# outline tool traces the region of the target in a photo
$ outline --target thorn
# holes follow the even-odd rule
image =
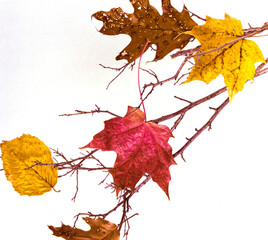
[[[180,154],[183,161],[186,162],[186,161],[183,155],[183,152]]]
[[[100,107],[99,106],[95,104],[96,110],[99,111],[100,111]]]
[[[211,123],[208,128],[208,130],[209,132],[212,128]]]

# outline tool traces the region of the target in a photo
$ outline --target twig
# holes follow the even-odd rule
[[[60,171],[61,170],[68,170],[67,172],[62,175],[58,177],[62,177],[70,174],[71,177],[75,172],[76,176],[76,190],[74,196],[72,199],[74,202],[76,198],[78,193],[79,187],[79,178],[78,180],[79,171],[84,170],[89,171],[87,172],[94,171],[104,171],[108,172],[106,171],[112,168],[111,167],[107,167],[96,158],[93,154],[98,151],[97,149],[90,151],[92,152],[87,152],[87,154],[82,154],[82,156],[78,157],[77,158],[68,160],[64,155],[63,153],[59,152],[58,148],[57,150],[51,149],[55,156],[64,160],[63,162],[57,162],[56,164],[52,164]],[[86,159],[94,159],[97,163],[97,167],[83,167],[83,164]],[[37,163],[33,166],[38,165],[49,165],[47,164]]]
[[[172,133],[177,127],[180,123],[184,117],[185,116],[185,112],[184,114],[183,112],[175,122],[173,126],[172,126],[170,130],[171,130]]]
[[[149,70],[141,69],[151,75],[155,78],[156,82],[144,85],[142,95],[145,94],[145,89],[148,87],[152,87],[146,96],[142,98],[143,102],[152,93],[156,86],[160,86],[165,83],[174,80],[178,82],[185,74],[180,77],[179,76],[182,70],[191,57],[197,57],[209,53],[213,51],[217,51],[229,45],[246,38],[251,37],[263,31],[268,29],[268,22],[262,28],[251,28],[248,30],[244,30],[245,35],[219,47],[211,50],[193,55],[200,50],[200,46],[190,49],[178,52],[172,55],[172,59],[178,56],[185,56],[185,57],[175,74],[171,77],[161,81],[158,78],[157,74],[150,69]],[[76,198],[78,191],[78,171],[83,170],[91,171],[100,170],[107,172],[110,168],[106,167],[101,161],[94,157],[93,153],[98,150],[94,150],[78,158],[69,160],[61,153],[60,154],[57,149],[57,156],[62,158],[65,161],[54,164],[60,170],[68,170],[66,175],[76,173],[76,191],[73,200]],[[128,221],[129,219],[138,214],[135,214],[128,218],[127,216],[131,208],[129,204],[130,198],[142,188],[151,178],[147,173],[144,180],[132,192],[128,189],[122,189],[116,205],[106,213],[94,214],[90,212],[86,213],[80,213],[76,215],[75,225],[80,215],[87,215],[93,217],[100,217],[105,218],[112,213],[118,210],[122,205],[122,213],[119,220],[118,229],[121,230],[124,223],[124,236],[127,236],[130,227]],[[178,99],[187,103],[187,106],[177,111],[150,121],[155,123],[159,123],[175,117],[174,125],[170,128],[173,132],[181,122],[188,111],[201,104],[208,101],[226,91],[226,87],[224,87],[196,101],[191,101],[178,97]],[[227,98],[218,108],[210,108],[215,111],[206,123],[199,129],[195,129],[196,132],[189,138],[187,138],[187,142],[177,151],[173,155],[174,158],[180,155],[184,161],[184,152],[190,145],[194,141],[207,129],[210,130],[212,124],[221,111],[228,105],[229,99]],[[86,114],[103,113],[107,113],[116,117],[120,117],[119,116],[107,110],[102,110],[96,105],[96,109],[91,111],[83,111],[77,110],[72,114],[64,114],[60,116],[68,116]],[[268,72],[268,68],[266,66],[268,59],[267,58],[265,63],[259,65],[256,70],[255,77],[259,76]],[[115,78],[108,84],[107,88],[116,78],[120,76],[130,63],[129,63],[120,68],[103,67],[118,71],[120,71]],[[92,168],[81,166],[86,159],[94,159],[97,166]],[[107,185],[114,190],[118,187],[112,183]],[[100,183],[100,184],[104,182],[108,175]],[[129,67],[133,68],[134,64]]]
[[[120,72],[109,82],[109,83],[106,88],[107,89],[108,89],[112,82],[118,78],[126,69],[129,65],[131,67],[129,67],[132,71],[135,64],[135,60],[134,62],[128,63],[127,63],[121,67],[117,68],[116,68],[105,66],[101,64],[98,64],[104,68],[113,70],[118,71]]]
[[[98,149],[92,150],[91,152],[87,152],[87,154],[83,154],[83,155],[74,159],[68,160],[63,153],[59,152],[58,148],[57,150],[51,148],[51,149],[56,156],[56,157],[60,157],[60,158],[64,159],[65,162],[60,162],[55,164],[56,167],[58,168],[64,165],[69,165],[74,166],[72,165],[71,164],[77,161],[89,159],[91,158],[96,159],[93,155],[94,153],[98,151]]]
[[[126,189],[124,194],[126,195],[114,208],[103,214],[92,214],[91,212],[90,216],[97,217],[101,216],[101,217],[105,218],[110,214],[115,211],[122,205],[123,205],[125,201],[127,201],[136,193],[149,181],[150,181],[151,177],[149,175],[145,175],[146,178],[135,188],[132,192],[127,189]]]
[[[188,60],[186,57],[183,62],[181,64],[177,71],[173,76],[161,81],[159,80],[157,75],[154,72],[152,73],[147,70],[143,70],[145,71],[156,78],[157,82],[155,83],[152,82],[148,84],[145,84],[143,87],[142,96],[145,92],[146,88],[151,87],[151,89],[147,94],[144,98],[143,96],[143,101],[145,101],[149,96],[154,91],[155,87],[163,85],[163,84],[168,82],[172,80],[176,80],[181,71],[187,62]],[[176,84],[181,78],[180,76],[180,78],[173,84]],[[138,106],[141,106],[141,102],[140,105]]]
[[[73,225],[74,229],[76,224],[78,220],[78,218],[82,215],[86,215],[90,217],[100,217],[104,219],[109,215],[114,212],[121,206],[123,207],[123,209],[120,222],[119,221],[118,227],[119,231],[121,229],[123,224],[127,224],[129,219],[139,214],[136,213],[130,217],[127,218],[127,213],[128,213],[130,209],[129,202],[130,198],[140,190],[145,184],[151,180],[151,178],[148,174],[144,174],[145,178],[133,191],[131,191],[128,189],[124,189],[122,194],[121,195],[118,199],[120,199],[116,206],[107,212],[106,213],[94,214],[90,212],[84,213],[80,213],[74,216],[75,217],[74,226]],[[125,237],[128,233],[129,229],[129,224],[127,228],[127,229],[124,230],[124,235]]]
[[[250,26],[252,25],[248,24],[250,28],[246,29],[243,29],[244,34],[247,35],[253,33],[257,31],[257,32],[260,31],[268,30],[268,22],[265,22],[262,27],[256,27],[254,28]]]
[[[188,61],[187,56],[183,61],[178,70],[174,77],[175,81],[176,80],[180,73],[183,68]],[[174,84],[174,85],[178,83],[179,81],[185,74],[183,74],[182,77],[179,78]]]
[[[189,57],[191,56],[200,49],[201,46],[200,45],[196,47],[191,49],[183,50],[177,52],[171,55],[172,60],[173,59],[179,56],[184,56]]]
[[[192,49],[185,50],[179,51],[171,55],[171,58],[174,58],[180,56],[186,56],[187,58],[188,59],[194,56],[195,57],[197,57],[206,54],[216,51],[217,51],[227,46],[237,42],[246,38],[252,37],[255,35],[259,34],[264,31],[267,30],[268,30],[268,22],[265,22],[262,27],[253,28],[245,29],[243,30],[244,34],[244,35],[222,45],[216,48],[193,55],[193,53],[199,50],[201,46],[198,46]]]
[[[76,202],[75,201],[78,193],[79,187],[79,183],[78,172],[79,174],[78,169],[76,169],[76,189],[73,199],[72,197],[72,201]]]
[[[206,21],[206,19],[201,17],[194,13],[190,11],[186,8],[184,9],[189,12],[192,16],[194,16],[203,21]]]
[[[194,107],[211,99],[226,91],[226,87],[224,87],[220,89],[205,97],[193,102],[190,102],[189,105],[173,113],[169,114],[166,115],[156,119],[150,121],[156,123],[157,123],[168,120],[181,114],[184,114],[188,111]]]
[[[91,114],[93,115],[95,113],[107,113],[113,116],[118,117],[120,116],[116,114],[111,112],[112,111],[105,110],[101,110],[100,107],[99,107],[96,105],[95,104],[96,108],[97,109],[89,111],[75,110],[75,113],[67,114],[61,114],[58,116],[71,116],[80,115],[87,114]]]
[[[221,49],[229,45],[231,45],[239,41],[247,38],[252,37],[255,35],[260,33],[268,29],[268,24],[264,24],[263,27],[258,28],[254,31],[249,33],[247,33],[244,35],[235,39],[220,46],[216,48],[214,48],[210,50],[206,51],[193,55],[193,57],[198,57],[202,55],[204,55],[215,51],[219,51]],[[188,58],[190,58],[189,56]]]
[[[212,123],[225,106],[227,106],[229,102],[229,98],[227,98],[219,107],[215,109],[215,112],[212,116],[203,126],[203,127],[196,131],[196,133],[190,138],[188,140],[180,149],[181,150],[179,150],[173,154],[174,159],[176,156],[181,155],[184,160],[183,154],[186,148],[201,134],[204,130],[208,128],[210,129]]]
[[[157,81],[158,83],[159,81],[157,74],[151,69],[147,70],[148,69],[144,69],[140,67],[141,70],[146,72],[154,77],[155,77],[155,78]]]
[[[256,69],[255,73],[255,77],[257,77],[264,74],[268,72],[268,68],[264,68],[268,62],[268,58],[266,58],[265,61],[265,63],[261,63]]]

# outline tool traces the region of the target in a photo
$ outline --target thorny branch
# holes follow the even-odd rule
[[[87,111],[75,110],[75,113],[67,114],[62,114],[59,116],[72,116],[76,115],[91,114],[93,115],[95,113],[107,113],[113,116],[118,117],[118,115],[107,110],[101,110],[99,106],[95,105],[96,109],[89,111]]]
[[[54,159],[57,163],[53,165],[59,170],[65,170],[65,173],[64,173],[58,177],[63,177],[68,175],[72,176],[76,173],[76,190],[74,196],[72,199],[74,202],[76,198],[79,190],[79,178],[78,180],[79,171],[84,170],[89,171],[87,172],[94,171],[107,171],[112,168],[110,167],[106,167],[100,160],[96,158],[93,154],[99,150],[94,150],[85,154],[80,153],[83,156],[77,157],[78,158],[68,160],[63,153],[59,152],[59,150],[51,149],[54,155],[55,155]],[[87,160],[88,160],[91,159],[95,160],[96,167],[83,167],[83,163]],[[59,157],[62,161],[63,162],[58,162]],[[43,165],[45,164],[40,164]]]
[[[112,169],[102,164],[103,163],[92,155],[98,150],[94,150],[83,155],[77,158],[68,160],[64,155],[57,150],[53,150],[55,155],[65,161],[56,163],[56,167],[60,170],[68,170],[63,176],[76,173],[76,179],[77,183],[76,190],[73,200],[76,198],[78,190],[78,171],[81,170],[94,171],[99,170],[106,171]],[[122,189],[120,196],[118,198],[118,202],[116,206],[110,210],[105,213],[94,214],[90,212],[86,213],[79,213],[75,218],[74,228],[79,216],[83,215],[87,215],[91,217],[100,217],[105,218],[112,213],[116,211],[122,206],[122,212],[120,221],[118,225],[118,229],[121,230],[124,224],[124,237],[127,237],[129,230],[129,225],[128,220],[132,217],[139,214],[136,213],[129,217],[127,216],[131,208],[130,209],[129,201],[131,197],[141,189],[151,178],[149,175],[145,175],[145,180],[141,184],[137,186],[133,192],[128,189]],[[181,122],[187,113],[192,109],[203,103],[204,103],[218,96],[226,91],[226,87],[224,87],[200,99],[195,101],[190,101],[176,96],[174,97],[189,104],[188,105],[174,112],[150,121],[158,124],[159,123],[173,118],[177,118],[176,119],[171,129],[173,132]],[[187,138],[187,142],[178,150],[173,154],[173,157],[181,156],[181,157],[185,162],[184,154],[185,150],[207,129],[210,130],[213,122],[219,114],[229,103],[229,99],[225,99],[219,107],[215,108],[210,108],[215,111],[214,113],[204,125],[198,129],[194,129],[197,131],[191,138]],[[117,117],[119,116],[107,110],[100,110],[99,106],[97,109],[88,112],[76,110],[76,114],[63,114],[60,116],[68,116],[84,114],[107,113]],[[268,68],[266,66],[268,61],[268,57],[265,63],[260,64],[256,69],[255,78],[268,72]],[[88,159],[94,159],[97,164],[97,167],[90,168],[82,166],[83,162]],[[117,186],[111,185],[107,185],[115,190]],[[154,72],[150,71],[150,74],[157,76]],[[105,182],[103,180],[101,183]]]
[[[199,136],[202,132],[208,128],[209,131],[211,129],[211,125],[212,123],[218,115],[223,109],[224,107],[228,105],[229,101],[229,98],[227,98],[218,108],[214,109],[215,111],[215,112],[212,116],[199,130],[197,129],[196,128],[196,133],[190,138],[188,139],[187,137],[187,142],[176,152],[173,155],[174,158],[178,156],[179,155],[181,155],[182,159],[185,161],[183,154],[186,148]]]
[[[184,9],[189,12],[191,15],[192,16],[194,16],[203,21],[206,21],[206,19],[201,17],[198,15],[192,12],[186,8]]]
[[[153,88],[152,89],[159,85],[161,85],[171,80],[176,80],[185,64],[193,57],[197,57],[212,52],[217,51],[227,46],[244,39],[247,38],[252,37],[261,33],[264,31],[268,30],[268,22],[267,22],[261,27],[254,28],[250,27],[249,29],[244,29],[244,36],[238,38],[234,40],[224,44],[220,47],[196,54],[194,53],[198,52],[201,46],[198,46],[191,49],[184,50],[178,51],[178,52],[171,55],[172,60],[173,59],[180,56],[185,56],[185,58],[182,63],[175,75],[166,79],[161,81],[159,80],[155,83],[145,84],[144,89],[151,86]],[[181,79],[182,78],[179,78],[176,83]]]
[[[268,23],[265,23],[262,27],[254,28],[244,29],[245,36],[232,41],[212,50],[196,54],[199,50],[200,46],[190,49],[180,51],[170,56],[173,58],[180,56],[184,56],[184,58],[174,75],[161,81],[153,70],[142,69],[154,78],[156,82],[152,82],[144,85],[142,93],[144,95],[143,101],[149,97],[157,86],[161,86],[165,83],[174,80],[175,84],[188,73],[180,74],[186,65],[193,56],[199,56],[213,51],[217,51],[224,47],[242,39],[254,36],[268,29]],[[73,200],[76,198],[78,191],[78,171],[82,170],[91,171],[95,171],[100,170],[106,172],[111,168],[104,165],[99,159],[95,158],[94,153],[98,150],[94,150],[74,159],[68,159],[61,153],[57,150],[53,150],[53,151],[57,158],[61,158],[62,162],[58,162],[54,165],[60,170],[67,170],[61,177],[63,176],[76,174],[76,191]],[[147,173],[144,180],[132,192],[128,189],[122,189],[118,198],[118,203],[110,210],[105,213],[96,214],[91,212],[84,213],[80,213],[75,216],[74,227],[80,216],[85,215],[96,218],[98,217],[105,218],[120,208],[123,210],[118,225],[120,231],[123,226],[124,237],[127,237],[129,230],[129,225],[128,220],[134,216],[139,215],[136,213],[129,217],[128,216],[131,209],[129,202],[130,198],[140,190],[151,178]],[[174,97],[187,103],[188,105],[172,113],[160,117],[150,121],[157,124],[170,119],[175,119],[173,124],[170,128],[173,132],[182,121],[189,111],[200,105],[213,99],[226,91],[226,86],[200,99],[192,101],[176,96]],[[210,130],[213,122],[220,113],[229,103],[229,99],[225,99],[217,108],[211,108],[214,112],[203,126],[199,128],[195,128],[195,133],[189,138],[185,138],[187,139],[186,143],[177,150],[173,155],[174,158],[180,156],[185,162],[184,154],[185,150],[207,129]],[[96,109],[88,111],[75,110],[75,113],[59,115],[62,116],[69,116],[86,114],[107,113],[115,117],[119,117],[118,115],[107,110],[101,110],[101,108],[96,105]],[[256,68],[255,77],[268,73],[268,58],[266,58],[266,63],[262,63]],[[134,64],[127,63],[123,67],[119,68],[103,67],[118,71],[119,71],[116,77],[112,79],[108,86],[125,71],[128,66],[132,69]],[[87,159],[94,159],[98,167],[84,167],[83,165]],[[117,187],[113,184],[109,184],[108,187],[111,187],[115,191]],[[147,88],[151,88],[146,95],[145,94]],[[106,179],[107,175],[104,180],[100,183],[103,183]]]
[[[161,117],[157,119],[151,120],[151,122],[158,123],[162,122],[175,117],[179,115],[184,115],[191,109],[217,96],[226,91],[226,87],[224,87],[220,89],[205,97],[193,102],[191,102],[187,100],[180,98],[179,99],[183,101],[187,101],[189,104],[189,105],[175,112]]]
[[[268,23],[267,23],[262,26],[264,27],[259,28],[252,32],[245,34],[245,35],[235,39],[235,40],[229,42],[222,45],[221,46],[214,49],[213,49],[199,53],[194,55],[195,57],[199,57],[199,56],[207,54],[212,52],[217,51],[227,46],[235,43],[239,41],[247,38],[252,37],[266,30],[268,30]]]
[[[217,51],[229,45],[233,44],[238,41],[248,38],[253,37],[267,30],[268,30],[268,22],[265,22],[262,27],[254,27],[256,28],[251,27],[247,29],[243,29],[244,35],[234,40],[224,44],[220,47],[196,54],[195,53],[200,50],[200,46],[195,47],[191,49],[183,50],[177,52],[171,55],[172,60],[173,59],[180,56],[185,56],[185,58],[174,75],[168,78],[163,80],[159,80],[156,74],[150,69],[151,70],[141,69],[151,75],[156,79],[156,83],[153,83],[145,84],[143,88],[143,95],[144,93],[146,88],[151,87],[151,89],[143,99],[144,100],[146,100],[153,91],[155,87],[160,86],[165,83],[173,80],[177,81],[174,83],[177,83],[180,79],[189,74],[183,74],[180,78],[179,76],[184,66],[189,60],[190,59],[195,56],[196,57],[215,51]],[[102,65],[104,68],[108,68],[113,70],[120,71],[118,75],[112,79],[107,88],[108,88],[111,83],[115,80],[126,70],[130,63],[128,63],[119,68],[106,67]],[[135,63],[134,61],[130,67],[131,70],[133,70],[133,65],[134,67]],[[195,16],[205,21],[206,20],[194,14],[194,16]],[[268,71],[268,70],[265,70],[265,74]],[[192,15],[193,13],[188,10]]]
[[[127,63],[122,66],[123,67],[115,68],[111,67],[102,65],[103,64],[99,64],[101,67],[117,71],[119,71],[119,73],[111,80],[107,86],[106,90],[107,89],[108,89],[112,82],[118,78],[127,68],[129,65],[129,69],[132,70],[133,70],[134,64],[135,66],[135,61],[131,63]]]
[[[125,225],[124,230],[124,236],[122,237],[127,237],[129,231],[129,227],[128,220],[134,216],[139,214],[136,213],[129,217],[127,217],[127,213],[129,212],[131,208],[129,204],[129,202],[130,198],[142,188],[146,183],[150,181],[151,177],[147,174],[145,174],[145,178],[132,192],[128,189],[123,189],[122,192],[118,198],[118,202],[115,207],[105,213],[99,214],[95,214],[90,212],[86,213],[80,213],[75,216],[74,228],[75,227],[76,223],[81,215],[86,215],[90,217],[94,217],[95,218],[100,217],[104,219],[109,215],[114,212],[120,207],[122,206],[122,214],[121,219],[118,225],[118,229],[121,230],[122,226]],[[112,185],[111,187],[115,189],[117,187]]]

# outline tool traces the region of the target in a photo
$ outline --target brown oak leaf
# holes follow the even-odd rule
[[[83,218],[83,219],[86,223],[90,225],[91,229],[89,231],[85,231],[80,229],[74,228],[70,226],[62,224],[62,226],[60,227],[48,226],[50,230],[52,230],[54,236],[61,237],[67,240],[119,240],[120,236],[119,230],[117,229],[117,225],[101,218],[96,219],[92,219],[88,217]]]
[[[154,7],[149,4],[149,0],[130,0],[130,1],[134,8],[134,12],[129,14],[124,12],[121,8],[112,8],[109,12],[101,11],[97,12],[91,16],[103,22],[103,26],[100,30],[101,33],[108,35],[128,34],[131,38],[131,41],[127,47],[122,50],[116,58],[116,60],[126,59],[128,62],[132,62],[140,56],[147,41],[149,41],[146,51],[152,44],[155,44],[157,48],[154,60],[155,61],[159,60],[175,49],[183,49],[188,43],[193,36],[186,34],[181,34],[192,29],[197,24],[192,20],[186,7],[184,6],[182,12],[179,12],[171,5],[170,0],[162,0],[162,6],[163,12],[162,16]]]
[[[176,164],[172,155],[172,149],[168,142],[169,138],[173,136],[169,128],[164,125],[160,125],[150,122],[145,122],[144,113],[139,109],[132,107],[128,107],[127,114],[123,117],[116,117],[104,122],[106,128],[94,136],[92,141],[83,148],[96,148],[105,151],[114,151],[118,154],[113,168],[109,171],[113,177],[115,186],[117,186],[117,195],[123,188],[129,188],[133,191],[137,183],[146,172],[151,176],[153,181],[157,183],[169,198],[168,188],[169,182],[171,178],[169,168],[172,164]]]

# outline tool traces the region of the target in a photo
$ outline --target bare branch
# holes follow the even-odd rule
[[[175,122],[173,126],[172,126],[170,130],[171,130],[172,133],[177,127],[180,123],[184,117],[185,116],[185,112],[184,114],[183,112]]]
[[[185,56],[189,58],[191,56],[200,49],[201,46],[200,45],[196,47],[191,49],[183,50],[177,52],[171,55],[172,60],[173,59],[180,56]]]
[[[231,45],[239,41],[247,38],[252,37],[266,30],[268,30],[268,23],[265,23],[262,27],[258,28],[255,28],[255,31],[246,32],[246,34],[240,37],[236,38],[236,39],[226,43],[216,48],[206,51],[193,55],[193,57],[197,57],[203,55],[216,51],[218,51],[223,48],[229,45]],[[188,58],[190,58],[189,56]]]
[[[118,71],[120,72],[111,80],[107,86],[106,90],[107,89],[108,89],[112,82],[113,82],[125,71],[128,66],[129,66],[129,67],[132,71],[135,64],[135,60],[134,62],[128,63],[127,63],[121,67],[117,68],[116,68],[105,66],[101,64],[98,64],[104,68],[113,70]]]
[[[58,148],[57,150],[51,149],[54,154],[56,157],[64,160],[63,162],[59,161],[58,160],[56,164],[50,164],[50,165],[54,165],[59,171],[64,170],[66,170],[66,172],[58,177],[62,177],[68,175],[73,176],[75,173],[76,177],[76,190],[74,196],[72,199],[74,202],[76,198],[78,193],[79,187],[79,171],[84,170],[89,172],[94,171],[104,171],[106,172],[112,168],[110,167],[106,167],[101,161],[96,158],[93,154],[98,151],[97,149],[90,151],[92,152],[87,152],[87,154],[80,154],[83,156],[77,157],[78,158],[68,160],[63,153],[59,152]],[[89,159],[94,159],[97,166],[98,167],[83,167],[84,160],[85,161]],[[49,164],[44,164],[36,161],[35,165],[31,166],[32,167],[36,165],[47,165]]]
[[[181,64],[177,71],[173,76],[166,79],[160,81],[157,75],[151,70],[150,71],[143,69],[145,71],[151,75],[154,76],[157,81],[155,82],[157,83],[150,82],[152,83],[146,84],[143,87],[142,96],[145,92],[146,88],[151,87],[151,89],[147,94],[144,98],[143,96],[143,101],[144,101],[151,95],[155,88],[155,87],[163,85],[163,84],[168,82],[172,80],[176,80],[178,77],[183,68],[188,61],[188,60],[186,57]],[[174,83],[176,84],[185,74],[184,74]],[[140,104],[139,107],[141,104],[140,102]]]
[[[146,174],[145,176],[145,180],[144,180],[132,191],[131,191],[128,189],[124,189],[122,195],[122,196],[118,197],[122,199],[123,197],[123,200],[119,201],[119,202],[114,208],[103,214],[94,214],[90,213],[90,216],[97,217],[101,217],[105,218],[110,214],[115,211],[122,205],[127,201],[136,193],[149,181],[150,181],[151,177],[150,176]]]
[[[181,74],[191,57],[198,57],[213,51],[217,51],[225,47],[243,39],[254,36],[268,29],[268,23],[265,23],[262,27],[245,29],[243,30],[245,35],[234,40],[224,44],[220,47],[196,54],[197,51],[200,51],[200,45],[191,49],[180,51],[170,56],[173,58],[180,56],[184,56],[184,60],[180,64],[174,75],[164,80],[160,80],[155,72],[150,69],[149,70],[141,69],[154,77],[154,82],[144,85],[142,93],[143,102],[152,94],[155,87],[160,86],[170,81],[174,80],[175,84],[180,81],[180,79],[190,73],[185,73]],[[98,159],[93,154],[98,150],[94,150],[74,159],[69,159],[57,150],[53,150],[57,158],[64,160],[55,164],[58,169],[67,171],[61,176],[72,175],[76,175],[76,190],[73,199],[75,201],[79,188],[78,189],[79,180],[78,176],[80,170],[91,171],[100,171],[106,172],[111,168],[106,166]],[[145,174],[145,179],[132,191],[128,189],[121,189],[120,194],[117,199],[117,204],[107,212],[95,214],[91,212],[77,214],[75,220],[74,227],[80,215],[86,215],[92,217],[100,217],[104,219],[112,213],[121,209],[122,211],[119,220],[118,229],[124,232],[124,237],[127,237],[130,228],[129,219],[139,214],[136,213],[130,217],[127,216],[131,210],[130,201],[131,197],[139,191],[151,178],[148,174]],[[170,130],[173,131],[179,126],[187,113],[195,107],[212,99],[226,91],[226,87],[224,87],[202,98],[195,101],[190,101],[180,97],[174,97],[187,103],[187,106],[168,114],[153,120],[150,122],[159,123],[174,118],[174,123]],[[201,128],[195,128],[195,132],[186,142],[180,149],[173,154],[174,158],[180,155],[185,162],[184,154],[185,150],[207,129],[210,130],[212,124],[221,111],[228,105],[230,99],[226,98],[218,108],[211,108],[214,112],[213,114]],[[69,114],[63,114],[59,116],[69,116],[86,114],[107,113],[115,117],[119,117],[118,115],[106,110],[102,110],[96,105],[96,110],[87,111],[75,110],[75,113]],[[125,71],[128,67],[132,70],[135,63],[128,63],[119,68],[108,67],[101,65],[101,67],[117,71],[119,72],[110,82],[107,87]],[[256,69],[255,78],[268,72],[267,61],[268,63],[268,57],[265,63],[260,64]],[[112,183],[106,184],[106,188],[111,189],[114,193],[119,187]],[[87,159],[91,159],[95,166],[91,167],[85,167],[83,165]],[[189,11],[189,13],[204,21],[206,20]],[[109,174],[105,175],[107,176],[98,184],[101,184],[105,182]]]
[[[83,156],[77,157],[78,158],[68,160],[63,153],[59,152],[59,151],[57,148],[56,150],[51,148],[52,152],[56,155],[54,156],[62,158],[64,161],[65,162],[60,162],[55,164],[56,167],[58,168],[62,166],[63,165],[69,165],[73,166],[71,164],[77,161],[79,161],[83,160],[83,161],[87,159],[91,159],[90,158],[94,159],[96,158],[92,155],[99,150],[96,149],[91,151],[92,152],[87,152],[87,154],[80,154]]]
[[[179,115],[184,114],[191,109],[202,103],[203,103],[217,96],[226,91],[226,87],[224,87],[220,89],[205,97],[193,102],[190,102],[189,105],[175,112],[161,117],[157,119],[151,120],[151,122],[157,123],[170,119]]]
[[[77,222],[79,217],[83,215],[86,215],[90,217],[100,217],[104,219],[109,215],[114,212],[118,210],[118,208],[122,206],[122,213],[120,221],[118,225],[118,228],[120,231],[124,223],[125,225],[124,232],[124,236],[126,237],[130,228],[127,220],[139,214],[136,213],[130,217],[127,217],[127,213],[129,212],[131,208],[129,204],[129,202],[130,198],[140,190],[145,184],[151,180],[151,178],[148,174],[144,174],[145,178],[132,192],[128,189],[124,189],[119,197],[118,196],[119,201],[116,206],[107,212],[105,213],[94,214],[90,212],[84,213],[80,213],[75,216],[74,226],[75,228],[76,222]]]
[[[155,77],[155,78],[157,81],[158,83],[159,81],[157,74],[151,69],[147,70],[148,69],[144,69],[140,67],[141,70],[146,72],[154,77]]]
[[[219,107],[215,109],[215,112],[209,120],[198,130],[196,132],[191,138],[187,139],[188,140],[185,145],[184,145],[176,152],[173,155],[174,158],[178,156],[179,155],[181,155],[184,160],[183,155],[183,154],[185,150],[204,130],[208,128],[209,130],[211,127],[211,125],[212,123],[218,115],[223,109],[224,107],[228,105],[229,101],[229,98],[227,98]]]
[[[265,61],[265,63],[261,63],[256,69],[255,73],[255,77],[257,77],[264,74],[268,72],[268,68],[263,68],[267,65],[268,61],[268,58],[266,58]]]
[[[186,8],[184,9],[189,12],[192,16],[194,16],[203,21],[206,21],[206,19],[201,17],[194,13],[190,11]]]
[[[79,173],[78,169],[74,170],[76,171],[76,189],[73,199],[72,197],[72,201],[76,202],[75,201],[78,193],[79,188],[79,184],[78,173]]]
[[[75,110],[75,113],[67,114],[62,114],[58,116],[71,116],[80,115],[87,114],[91,114],[93,115],[95,113],[107,113],[113,116],[118,117],[120,116],[116,114],[111,112],[112,111],[105,110],[101,110],[100,107],[99,107],[96,105],[95,104],[96,108],[97,109],[89,111]]]

